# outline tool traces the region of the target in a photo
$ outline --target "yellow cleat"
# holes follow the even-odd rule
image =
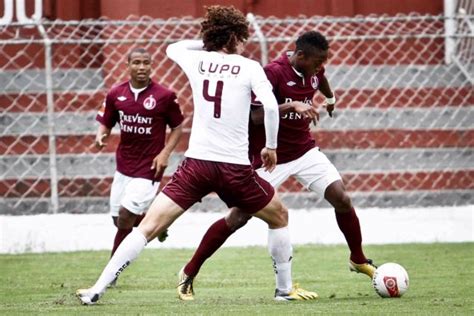
[[[350,271],[365,274],[371,278],[373,278],[373,276],[377,268],[373,263],[371,259],[367,259],[367,263],[358,264],[354,262],[351,259],[349,262],[349,267]]]
[[[277,289],[275,291],[275,295],[274,299],[277,301],[284,301],[305,300],[314,300],[319,298],[318,294],[314,292],[308,291],[301,288],[300,288],[298,284],[294,284],[292,290],[288,293],[283,292]]]
[[[194,278],[186,275],[184,271],[184,267],[179,271],[178,276],[178,283],[177,290],[179,299],[186,301],[189,301],[194,300],[193,281]]]

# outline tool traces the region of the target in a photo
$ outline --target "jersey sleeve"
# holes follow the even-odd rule
[[[183,40],[178,42],[168,45],[166,52],[167,56],[172,60],[178,64],[182,69],[186,71],[190,67],[192,67],[192,60],[189,55],[189,51],[199,51],[203,49],[203,44],[202,40]]]
[[[103,125],[110,129],[112,129],[118,120],[119,119],[118,114],[116,110],[115,105],[113,101],[113,97],[111,93],[108,93],[100,109],[97,114],[96,119],[99,122]]]
[[[177,98],[175,93],[171,93],[168,102],[166,119],[167,125],[168,125],[172,128],[175,128],[179,126],[183,122],[184,118],[180,109],[180,107],[178,103],[177,102]]]
[[[257,109],[261,107],[262,107],[262,103],[258,100],[255,94],[255,93],[252,92],[251,95],[251,108],[253,109]]]
[[[264,120],[266,140],[266,147],[274,149],[277,148],[277,139],[279,123],[279,113],[278,104],[272,90],[272,86],[261,66],[255,62],[255,66],[252,67],[253,71],[251,78],[252,91],[254,92],[258,100],[263,104],[264,110]]]

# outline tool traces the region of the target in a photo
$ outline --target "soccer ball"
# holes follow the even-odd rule
[[[407,273],[405,269],[400,265],[396,263],[386,263],[377,268],[375,272],[372,280],[373,286],[378,295],[385,298],[388,297],[401,297],[407,290],[409,286],[409,278]]]

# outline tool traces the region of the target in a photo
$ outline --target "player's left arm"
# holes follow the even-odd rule
[[[154,159],[152,163],[151,169],[155,171],[155,178],[162,174],[168,165],[168,161],[171,154],[179,142],[181,138],[182,134],[182,123],[184,119],[178,103],[177,102],[177,98],[174,93],[170,93],[169,98],[167,104],[167,119],[166,117],[167,125],[171,127],[171,131],[168,137],[166,143],[164,147],[161,151]]]
[[[318,90],[326,97],[326,101],[324,104],[330,117],[331,117],[335,107],[336,99],[334,93],[331,88],[329,82],[324,74],[322,74],[319,78],[319,83]],[[316,99],[316,94],[314,94],[312,100],[312,104],[316,104],[317,100]]]

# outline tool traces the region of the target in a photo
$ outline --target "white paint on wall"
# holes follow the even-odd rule
[[[58,214],[56,215],[10,216],[0,216],[0,253],[53,252],[88,250],[103,250],[111,248],[116,230],[109,216],[105,214],[75,215],[71,214]],[[386,209],[374,208],[357,210],[362,229],[364,244],[455,242],[474,242],[474,205],[468,206],[448,207]],[[318,209],[316,210],[290,210],[290,228],[292,244],[314,243],[319,244],[344,244],[345,240],[338,228],[332,209]],[[213,222],[222,217],[224,213],[203,213],[190,211],[182,216],[170,227],[168,239],[163,243],[154,240],[147,246],[151,248],[196,248],[206,230]],[[231,236],[224,246],[250,246],[255,245],[264,246],[267,242],[267,232],[266,225],[258,219],[252,219],[246,226]]]

